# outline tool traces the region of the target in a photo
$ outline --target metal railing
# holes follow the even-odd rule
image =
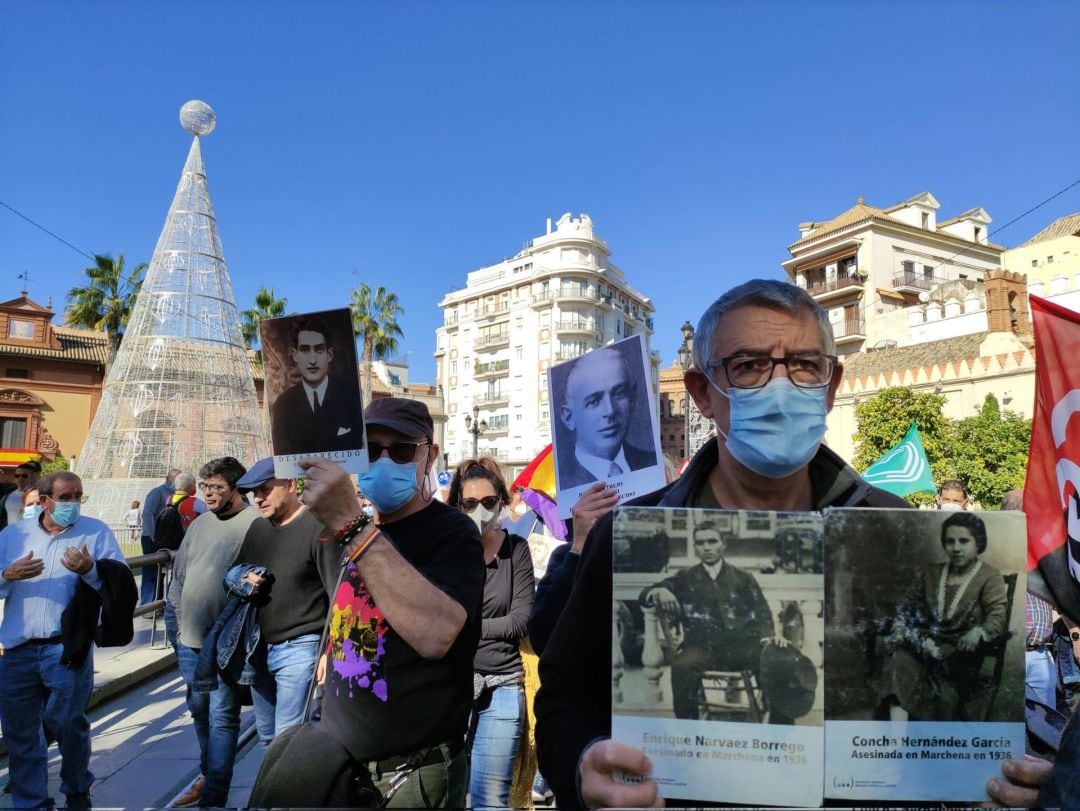
[[[815,280],[807,279],[806,290],[811,296],[815,296],[849,287],[862,286],[864,280],[860,278],[854,278],[847,276],[840,276],[835,279],[825,280]]]

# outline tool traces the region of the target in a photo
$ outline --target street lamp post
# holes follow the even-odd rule
[[[677,352],[680,366],[685,374],[693,364],[692,344],[695,332],[694,328],[687,319],[681,327],[683,341]],[[689,392],[685,390],[683,403],[684,421],[683,448],[683,458],[689,457],[690,449],[690,416],[691,400]]]
[[[479,405],[474,405],[472,415],[465,415],[465,424],[468,431],[472,436],[472,458],[477,458],[478,452],[478,442],[479,436],[487,430],[488,426],[486,420],[479,419]]]

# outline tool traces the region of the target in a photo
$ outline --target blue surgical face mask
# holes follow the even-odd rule
[[[59,502],[53,501],[52,521],[62,527],[69,527],[75,523],[80,517],[80,502]]]
[[[777,479],[788,476],[802,468],[811,460],[821,444],[824,435],[828,387],[798,388],[786,377],[776,377],[760,389],[740,389],[732,387],[726,393],[710,380],[710,384],[729,401],[729,433],[724,435],[726,448],[740,464],[765,477]]]
[[[23,513],[23,520],[32,520],[37,518],[41,510],[40,506],[35,504],[36,505],[25,505]]]
[[[416,476],[418,462],[411,462],[404,464],[395,463],[388,457],[384,456],[370,465],[368,471],[359,475],[359,485],[364,495],[381,514],[391,513],[402,507],[416,494],[418,487]]]

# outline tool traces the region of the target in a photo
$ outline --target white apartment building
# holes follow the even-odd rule
[[[439,303],[444,312],[444,325],[436,330],[437,383],[444,389],[447,415],[445,451],[448,467],[473,454],[474,430],[479,423],[485,429],[475,437],[478,453],[498,458],[508,476],[517,474],[551,439],[550,410],[546,371],[553,365],[609,343],[643,333],[651,361],[653,393],[657,390],[659,359],[650,349],[654,309],[649,299],[629,286],[622,271],[608,260],[611,253],[605,241],[596,235],[591,218],[583,213],[576,219],[567,212],[553,224],[549,217],[545,233],[529,241],[514,257],[468,273],[465,288],[448,293]]]
[[[988,242],[989,215],[983,208],[972,208],[953,218],[938,221],[939,202],[929,192],[925,192],[885,209],[866,204],[861,196],[852,208],[827,221],[799,223],[800,239],[787,247],[793,258],[782,263],[790,281],[806,289],[830,314],[840,354],[918,344],[987,330],[985,290],[983,284],[985,272],[999,268],[1004,247]]]

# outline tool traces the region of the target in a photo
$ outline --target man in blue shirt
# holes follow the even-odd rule
[[[156,518],[161,509],[168,503],[175,491],[175,480],[182,470],[172,467],[168,472],[164,482],[147,493],[143,504],[141,545],[143,554],[150,554],[156,551],[153,542]],[[146,604],[155,600],[160,574],[160,567],[156,565],[143,567],[140,596],[140,604]]]
[[[0,686],[0,721],[10,753],[9,763],[13,803],[16,808],[49,807],[53,801],[47,794],[47,751],[42,722],[55,735],[62,758],[61,789],[68,797],[67,807],[89,807],[89,789],[94,779],[88,768],[90,753],[90,729],[85,710],[93,684],[93,651],[80,663],[62,664],[65,643],[61,635],[61,614],[75,596],[80,580],[99,592],[103,586],[97,562],[108,558],[127,566],[113,533],[100,520],[79,515],[83,494],[81,478],[67,471],[45,475],[38,484],[43,512],[36,519],[17,522],[0,531],[0,599],[4,600],[3,620],[0,624]]]

